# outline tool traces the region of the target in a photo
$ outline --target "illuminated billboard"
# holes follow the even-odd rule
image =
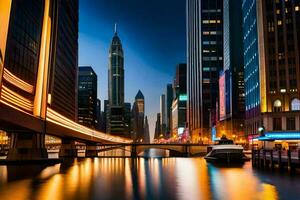
[[[225,73],[222,72],[219,79],[219,108],[220,116],[220,120],[224,120],[226,115],[226,98],[225,94],[226,90],[225,85]]]

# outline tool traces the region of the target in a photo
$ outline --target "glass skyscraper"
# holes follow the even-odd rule
[[[97,128],[97,113],[98,115],[97,108],[97,76],[92,67],[88,66],[81,66],[80,68],[79,66],[78,85],[78,123],[79,123],[88,127],[95,129]]]
[[[257,129],[262,128],[266,134],[271,134],[276,133],[285,136],[291,133],[300,133],[300,84],[299,80],[300,72],[300,66],[299,61],[300,57],[299,48],[300,31],[298,25],[300,21],[300,0],[273,1],[261,0],[262,1],[250,0],[243,0],[243,6],[244,40],[244,56],[246,107],[246,131],[250,139],[255,135],[259,133]]]
[[[218,82],[219,78],[219,71],[223,69],[223,0],[187,0],[186,8],[187,10],[187,55],[188,59],[187,64],[187,75],[188,115],[188,124],[191,135],[194,142],[208,140],[210,133],[210,129],[215,121],[217,100],[219,93],[219,86]]]
[[[112,134],[117,135],[123,136],[125,129],[124,117],[125,113],[124,106],[124,61],[122,44],[120,39],[118,36],[116,28],[115,27],[115,32],[112,40],[109,52],[109,58],[108,81],[108,99],[109,103],[107,113],[107,132]]]

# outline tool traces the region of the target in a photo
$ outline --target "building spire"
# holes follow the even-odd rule
[[[116,35],[117,33],[117,23],[115,23],[114,32]]]

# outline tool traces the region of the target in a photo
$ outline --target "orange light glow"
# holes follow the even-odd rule
[[[101,132],[91,129],[77,123],[58,113],[50,108],[48,108],[47,111],[47,121],[75,131],[80,133],[88,135],[92,137],[117,143],[131,143],[132,141],[133,140],[125,139],[120,137],[114,136]]]
[[[0,22],[1,26],[0,31],[0,51],[2,55],[3,60],[1,62],[3,63],[0,63],[0,87],[2,83],[2,77],[4,64],[5,54],[7,39],[8,29],[10,16],[11,6],[11,0],[1,0],[0,3]]]
[[[27,111],[32,112],[33,108],[33,103],[31,101],[24,97],[11,90],[5,86],[3,85],[2,87],[1,100],[13,105],[17,107]]]
[[[36,90],[34,102],[34,107],[33,114],[36,116],[40,117],[45,118],[46,113],[47,97],[47,93],[48,73],[48,69],[50,48],[51,26],[51,20],[49,16],[50,2],[50,0],[46,0],[45,3],[44,15],[42,33],[41,42],[40,53],[39,62],[38,73],[37,77]]]
[[[4,67],[4,72],[3,77],[6,81],[13,85],[26,92],[33,94],[34,90],[34,87],[31,85],[27,83],[13,74],[8,70],[5,68]]]

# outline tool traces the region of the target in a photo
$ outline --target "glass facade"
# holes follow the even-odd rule
[[[247,120],[254,118],[260,114],[260,91],[259,84],[260,86],[259,77],[259,65],[258,44],[257,21],[256,0],[243,0],[242,6],[243,14],[243,28],[244,56],[244,67],[245,93],[246,127],[246,132],[251,133],[255,132],[258,127],[258,121],[256,122],[247,123]]]
[[[95,129],[97,125],[97,76],[93,69],[90,67],[79,67],[78,86],[78,121],[79,123],[84,125]]]
[[[188,71],[187,75],[188,83],[188,120],[189,130],[191,131],[192,139],[195,142],[208,136],[212,121],[211,118],[216,112],[216,102],[219,92],[218,87],[219,71],[223,69],[223,0],[211,0],[207,1],[201,0],[188,0],[186,10],[187,8],[187,53],[188,61],[187,65]]]
[[[50,106],[56,111],[73,120],[77,120],[77,87],[78,65],[78,21],[79,9],[78,0],[58,0],[57,3],[58,16],[57,27],[58,28],[57,35],[56,50],[54,54],[55,59],[54,68],[52,71],[51,76],[50,92],[52,95],[52,102]]]

